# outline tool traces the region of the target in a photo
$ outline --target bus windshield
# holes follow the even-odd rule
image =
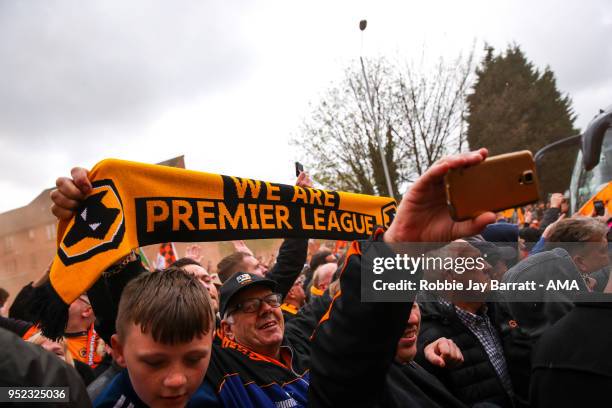
[[[571,194],[571,212],[574,213],[578,210],[609,182],[612,181],[612,129],[608,129],[603,140],[599,163],[590,171],[586,171],[583,166],[582,159],[582,152],[579,151],[572,176],[570,188]]]

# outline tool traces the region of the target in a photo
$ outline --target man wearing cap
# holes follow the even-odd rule
[[[464,239],[480,251],[492,268],[490,274],[491,280],[496,280],[501,281],[508,268],[507,264],[512,264],[517,261],[518,251],[511,246],[497,245],[484,239],[482,235],[477,235],[475,236]]]
[[[221,306],[220,311],[222,318],[221,327],[223,334],[227,339],[236,341],[256,352],[276,358],[279,357],[278,345],[282,342],[284,330],[284,321],[280,310],[281,298],[280,294],[274,292],[277,286],[274,281],[253,274],[237,272],[221,287]]]
[[[221,345],[213,351],[211,362],[206,377],[216,390],[220,401],[225,406],[268,406],[272,404],[285,407],[306,406],[309,385],[307,369],[309,345],[307,336],[300,335],[302,330],[290,324],[285,329],[285,323],[281,309],[282,296],[276,292],[277,286],[276,282],[251,273],[237,272],[223,284],[220,291],[221,337]],[[315,328],[311,324],[310,331]]]

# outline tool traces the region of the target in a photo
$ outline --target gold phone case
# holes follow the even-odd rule
[[[525,150],[491,157],[477,165],[465,168],[453,169],[445,176],[446,198],[453,219],[459,221],[469,219],[488,211],[495,212],[528,204],[537,201],[539,197],[539,186],[534,159],[530,151]]]

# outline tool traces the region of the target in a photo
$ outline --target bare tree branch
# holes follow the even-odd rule
[[[304,161],[317,181],[326,187],[370,194],[388,194],[381,158],[381,149],[387,163],[392,183],[393,192],[397,194],[443,155],[458,152],[466,145],[465,117],[466,111],[465,96],[471,84],[474,70],[472,51],[467,58],[459,57],[449,63],[440,58],[433,69],[426,69],[422,64],[418,69],[410,65],[404,70],[382,58],[364,61],[365,72],[370,88],[371,100],[366,90],[366,86],[359,62],[346,69],[344,79],[326,92],[305,119],[300,131],[300,137],[292,141],[301,149]]]

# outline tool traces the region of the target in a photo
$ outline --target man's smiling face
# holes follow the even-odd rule
[[[262,300],[260,307],[254,312],[249,313],[242,310],[237,310],[231,313],[230,321],[234,322],[224,325],[225,332],[237,342],[258,353],[270,356],[276,356],[282,342],[284,334],[284,320],[280,307],[274,307]],[[236,295],[236,300],[232,300],[233,305],[230,306],[230,310],[235,305],[243,304],[249,300],[254,299],[263,299],[274,294],[268,287],[260,285],[247,289]]]
[[[413,360],[417,352],[417,340],[420,327],[421,316],[420,309],[417,303],[414,301],[406,327],[398,343],[396,351],[396,361],[403,363],[407,363]]]

